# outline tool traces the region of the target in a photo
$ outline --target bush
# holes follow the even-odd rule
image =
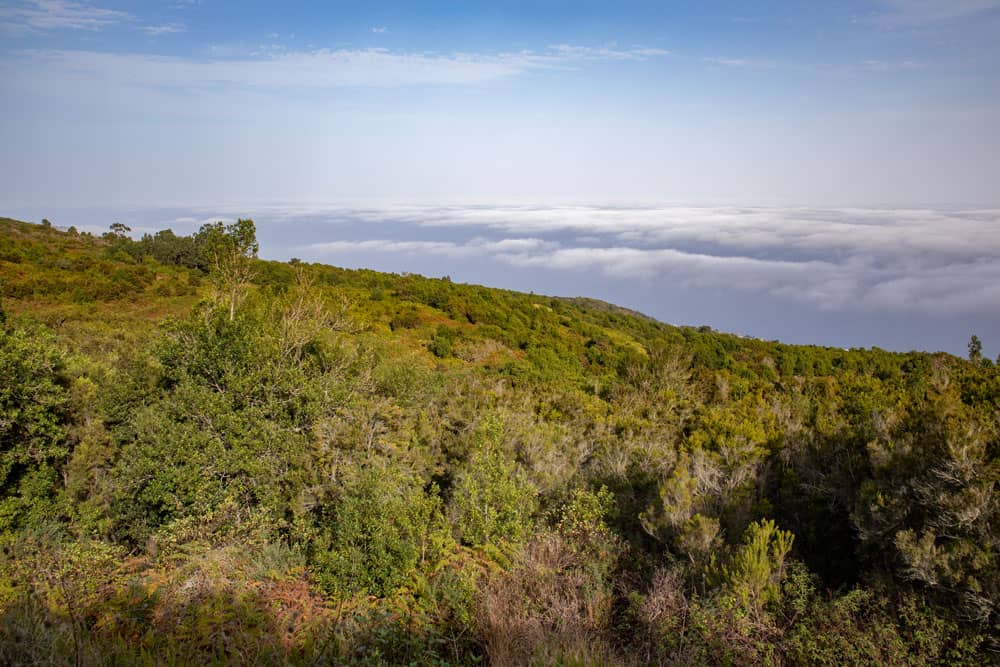
[[[501,448],[504,427],[500,418],[490,417],[485,420],[476,434],[473,451],[460,473],[452,493],[450,510],[457,533],[464,543],[477,546],[488,545],[515,544],[524,540],[532,531],[532,516],[537,505],[537,491]]]
[[[391,594],[405,584],[419,569],[428,567],[437,561],[449,541],[436,492],[425,493],[416,480],[385,464],[376,463],[360,471],[345,484],[322,520],[329,523],[313,547],[312,562],[317,581],[329,594],[346,595],[365,593],[383,596]]]

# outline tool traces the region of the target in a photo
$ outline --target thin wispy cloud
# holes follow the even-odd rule
[[[704,62],[714,65],[727,67],[746,68],[770,68],[775,66],[775,61],[766,59],[745,58],[723,57],[704,57]]]
[[[882,0],[881,4],[885,6],[887,18],[900,22],[916,24],[925,24],[977,17],[1000,10],[1000,0]]]
[[[169,24],[141,26],[140,30],[153,37],[169,34],[182,33],[187,29],[182,25],[177,23],[171,23]]]
[[[371,28],[371,32],[378,34],[381,34],[386,32],[387,30],[385,26],[375,26]]]
[[[894,61],[870,59],[861,62],[861,67],[866,70],[876,72],[893,72],[917,70],[924,69],[927,64],[911,60]]]
[[[550,53],[542,56],[552,60],[585,61],[645,60],[649,58],[666,56],[671,54],[670,50],[637,46],[626,48],[581,46],[565,44],[550,45]]]
[[[800,61],[795,62],[761,58],[714,56],[702,57],[702,62],[712,67],[751,70],[775,70],[805,72],[820,74],[826,74],[858,71],[876,73],[896,73],[927,69],[927,63],[921,61],[909,60],[866,59],[855,63],[846,63],[838,65]]]
[[[126,12],[101,7],[85,2],[76,2],[69,0],[27,0],[0,7],[0,27],[9,32],[42,32],[54,30],[79,30],[94,31],[130,20],[132,16]]]
[[[151,87],[168,86],[189,88],[225,86],[325,88],[339,86],[457,85],[480,83],[540,70],[582,66],[595,61],[636,61],[667,55],[665,50],[642,47],[615,49],[561,45],[544,51],[523,51],[507,53],[455,53],[447,54],[402,52],[383,49],[347,49],[286,52],[254,58],[233,58],[199,59],[187,57],[89,51],[29,50],[19,52],[17,69],[28,79],[54,81],[92,77],[110,85]]]

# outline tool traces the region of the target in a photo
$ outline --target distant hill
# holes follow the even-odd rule
[[[871,363],[899,365],[908,355],[812,346],[788,346],[714,331],[708,327],[674,327],[636,311],[588,297],[549,297],[458,283],[411,274],[402,275],[311,264],[307,270],[318,284],[347,290],[373,326],[386,329],[418,350],[426,351],[419,338],[431,338],[439,325],[470,341],[489,339],[505,345],[513,359],[523,359],[528,348],[551,349],[563,358],[584,362],[581,371],[596,371],[601,364],[583,360],[595,358],[594,347],[612,356],[640,351],[652,343],[683,344],[698,364],[711,369],[728,368],[746,376],[801,375],[823,374]],[[146,322],[182,312],[210,294],[205,271],[165,261],[153,238],[137,242],[68,232],[0,217],[0,281],[0,297],[6,298],[12,311],[31,310],[37,318],[65,317],[68,308],[84,319],[100,314]],[[289,264],[256,260],[258,270],[254,282],[258,289],[286,288],[293,282],[296,268]]]
[[[587,297],[561,297],[562,300],[566,301],[582,308],[607,312],[636,317],[653,321],[657,321],[656,319],[637,311],[606,302],[601,300]]]

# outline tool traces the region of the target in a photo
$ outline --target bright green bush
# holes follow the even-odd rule
[[[478,546],[490,544],[497,545],[505,543],[515,544],[524,540],[532,531],[532,519],[537,503],[537,491],[502,449],[503,423],[498,417],[490,416],[484,420],[477,433],[469,459],[460,471],[451,496],[450,511],[457,534],[464,543]]]
[[[312,549],[312,564],[317,581],[329,593],[339,595],[363,593],[385,596],[406,585],[419,570],[431,568],[443,554],[450,540],[441,512],[441,505],[435,489],[425,492],[418,481],[383,462],[372,462],[348,479],[322,514],[321,532]]]

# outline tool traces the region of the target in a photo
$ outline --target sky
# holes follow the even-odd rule
[[[1000,12],[1000,0],[915,0],[724,2],[293,2],[0,0],[0,215],[104,229],[112,221],[126,221],[138,232],[166,227],[189,232],[203,219],[255,218],[264,255],[420,273],[535,292],[604,298],[678,324],[699,324],[789,342],[963,352],[970,333],[982,337],[987,354],[1000,352]]]

